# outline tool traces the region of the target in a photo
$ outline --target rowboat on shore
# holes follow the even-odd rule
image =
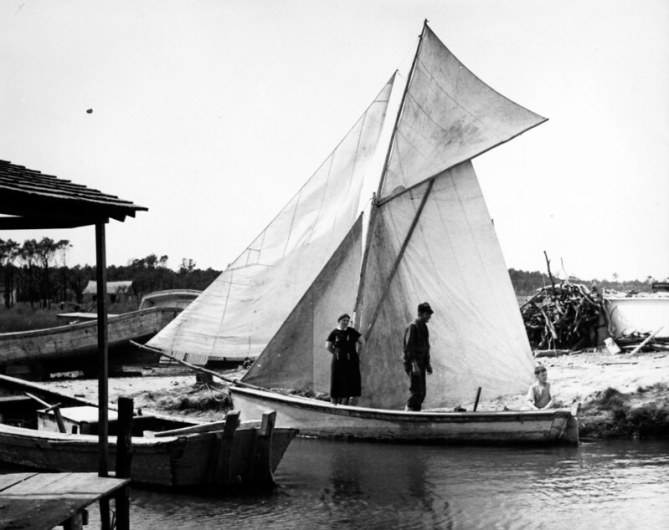
[[[217,488],[251,486],[268,486],[274,483],[273,474],[295,434],[295,429],[274,427],[275,413],[267,413],[260,422],[239,422],[239,412],[227,414],[225,421],[210,423],[191,421],[159,415],[134,415],[132,425],[132,447],[131,476],[133,483],[174,488]],[[98,471],[97,409],[92,402],[63,394],[43,386],[6,376],[0,376],[0,461],[33,469],[77,472]],[[116,413],[112,409],[109,414],[109,462],[112,469],[115,464],[116,450]],[[59,404],[57,416],[54,410],[46,410],[41,402]]]
[[[62,368],[63,361],[76,359],[96,352],[98,348],[98,327],[96,319],[49,328],[0,334],[0,368],[15,365],[27,365],[39,363],[46,367],[50,365]],[[168,324],[179,313],[181,309],[155,307],[148,309],[143,309],[108,317],[108,340],[110,351],[126,346],[130,340],[144,341],[149,339]]]
[[[470,401],[480,388],[489,399],[526,392],[533,379],[534,363],[509,274],[474,170],[472,159],[544,122],[544,118],[507,99],[476,77],[446,47],[425,23],[406,84],[396,72],[325,161],[246,249],[191,305],[147,344],[191,363],[235,356],[256,359],[252,366],[231,392],[235,407],[254,418],[268,407],[277,411],[280,421],[307,435],[405,441],[422,440],[467,443],[575,443],[578,439],[577,419],[572,410],[476,412],[460,412],[462,403]],[[323,346],[339,314],[349,311],[366,344],[360,358],[362,393],[357,407],[335,405],[303,396],[327,393],[330,380],[330,355]],[[425,412],[404,412],[410,384],[402,363],[403,333],[418,304],[427,300],[435,311],[430,327],[433,374],[429,376]]]

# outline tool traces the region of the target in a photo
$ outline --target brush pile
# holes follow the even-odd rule
[[[540,289],[520,307],[528,338],[532,347],[539,350],[558,349],[573,351],[597,345],[600,317],[605,318],[601,294],[597,289],[591,291],[584,285],[564,281]]]

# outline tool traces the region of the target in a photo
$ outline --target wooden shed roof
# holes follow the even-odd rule
[[[0,213],[10,217],[0,217],[0,229],[69,228],[91,225],[102,222],[107,222],[110,218],[122,221],[128,216],[134,217],[136,212],[147,208],[119,198],[79,184],[5,161],[0,160]]]

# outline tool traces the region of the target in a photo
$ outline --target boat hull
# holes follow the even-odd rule
[[[224,438],[222,431],[177,437],[151,438],[133,437],[131,475],[134,483],[178,488],[265,485],[273,484],[273,474],[295,433],[292,429],[275,429],[272,434],[271,445],[266,448],[259,443],[257,426],[239,427],[231,439]],[[32,429],[0,425],[0,461],[29,468],[52,471],[93,472],[99,470],[98,437],[94,435],[78,435],[36,431]],[[109,469],[115,469],[116,439],[109,438]],[[261,470],[256,465],[266,460],[270,466]]]
[[[320,401],[237,386],[233,386],[231,390],[235,407],[247,418],[253,419],[270,409],[277,410],[277,419],[282,425],[299,429],[301,435],[338,439],[357,439],[401,442],[408,441],[471,444],[517,444],[521,443],[578,444],[578,421],[572,411],[564,409],[532,411],[476,412],[409,412],[335,405]]]
[[[266,486],[274,484],[273,474],[296,433],[296,429],[267,427],[263,428],[260,422],[243,422],[238,428],[225,430],[224,422],[209,424],[151,415],[133,418],[131,477],[134,483],[175,488],[246,486]],[[99,464],[99,436],[92,434],[71,434],[17,426],[18,409],[26,404],[26,391],[50,403],[60,403],[65,406],[92,406],[91,402],[62,394],[35,384],[0,375],[0,391],[6,423],[0,423],[0,461],[38,470],[81,472],[97,471]],[[157,425],[202,430],[197,432],[163,435],[159,432],[150,435],[149,430],[159,431]],[[116,447],[116,435],[108,438],[108,461],[110,470],[115,469]]]
[[[158,307],[177,309],[180,311],[184,309],[202,293],[198,290],[182,289],[173,289],[153,292],[143,297],[140,303],[139,309]]]
[[[0,367],[16,363],[46,362],[86,355],[98,350],[97,320],[45,329],[0,334]],[[139,340],[148,339],[170,322],[178,314],[179,309],[151,308],[123,314],[108,319],[108,343],[110,348],[126,344],[131,340]]]
[[[669,338],[669,294],[627,297],[606,297],[606,304],[610,325],[610,330],[614,338],[619,338],[625,334],[635,331],[651,333],[660,330],[656,337],[661,338]]]

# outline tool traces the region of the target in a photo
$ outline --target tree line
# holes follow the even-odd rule
[[[25,240],[22,244],[10,239],[6,240],[0,239],[0,279],[4,296],[4,305],[9,308],[19,301],[46,308],[52,301],[82,303],[84,289],[90,280],[95,280],[95,267],[88,265],[65,266],[67,253],[71,246],[68,240],[56,241],[46,237],[39,241],[33,239]],[[180,288],[204,290],[221,272],[210,268],[205,270],[199,269],[193,260],[184,258],[176,271],[168,267],[168,256],[151,254],[143,258],[134,259],[124,266],[107,266],[107,281],[133,281],[132,288],[138,300],[145,294],[159,290]],[[516,294],[520,296],[532,295],[536,290],[551,284],[549,275],[538,271],[524,271],[511,268],[509,274]],[[601,288],[625,291],[645,291],[650,289],[650,280],[618,281],[614,273],[614,281],[602,280],[583,281],[570,276],[570,281],[588,285],[595,283]]]
[[[72,247],[68,240],[55,241],[49,238],[44,238],[39,241],[32,239],[19,243],[10,239],[6,240],[0,239],[0,279],[5,307],[10,308],[18,302],[29,302],[31,306],[49,307],[52,302],[68,302],[82,303],[84,290],[89,281],[95,280],[96,267],[88,265],[76,265],[70,268],[66,264],[67,251]],[[138,300],[145,294],[159,290],[180,288],[204,290],[221,272],[210,268],[205,270],[199,269],[193,260],[184,258],[176,271],[167,267],[168,257],[151,254],[143,258],[131,260],[126,266],[116,266],[112,265],[107,267],[107,281],[133,281],[132,288]]]
[[[536,290],[551,285],[551,280],[548,274],[537,271],[526,271],[510,268],[509,273],[516,295],[521,296],[528,296],[535,293]],[[597,285],[599,289],[609,289],[619,291],[649,291],[653,280],[650,276],[645,280],[618,281],[615,273],[613,281],[602,279],[581,280],[577,277],[571,276],[567,279],[573,283],[583,284],[587,286]],[[556,280],[554,276],[553,281],[563,281],[559,279]]]

